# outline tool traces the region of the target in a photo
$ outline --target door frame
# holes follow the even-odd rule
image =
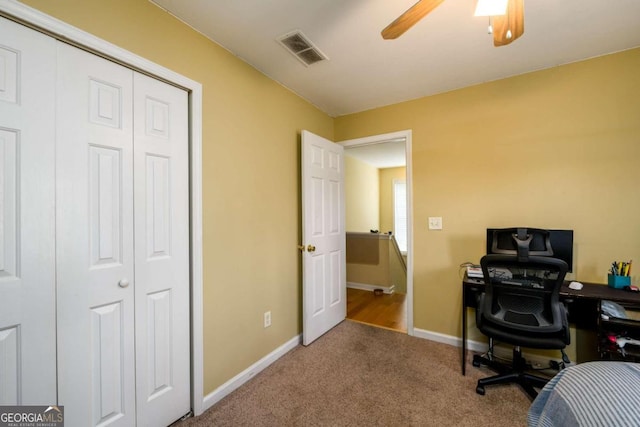
[[[414,333],[413,310],[413,258],[414,254],[413,243],[413,221],[412,208],[413,204],[412,179],[412,129],[388,133],[341,141],[337,142],[347,148],[352,148],[404,139],[405,143],[407,210],[407,246],[408,250],[407,259],[407,294],[406,298],[407,334],[413,337]]]
[[[202,298],[203,284],[202,207],[202,84],[128,51],[23,4],[10,0],[0,0],[0,15],[92,53],[186,90],[189,97],[189,144],[190,216],[190,257],[191,323],[190,327],[191,339],[191,405],[195,415],[199,415],[204,411],[203,392],[203,302]]]

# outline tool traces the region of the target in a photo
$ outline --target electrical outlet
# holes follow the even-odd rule
[[[264,313],[264,328],[271,326],[271,311],[268,311]]]
[[[442,217],[429,217],[428,220],[428,226],[430,230],[442,230],[443,226],[442,225]]]

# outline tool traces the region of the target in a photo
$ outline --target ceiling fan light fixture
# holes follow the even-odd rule
[[[507,11],[508,0],[478,0],[477,2],[476,9],[474,15],[477,16],[494,16],[505,15]]]

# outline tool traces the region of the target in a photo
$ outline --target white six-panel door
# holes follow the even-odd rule
[[[188,159],[188,112],[186,92],[102,59],[61,44],[58,51],[58,92],[66,95],[59,98],[58,111],[65,118],[59,122],[57,159],[58,175],[58,250],[66,255],[58,270],[59,332],[59,377],[60,403],[65,405],[65,414],[71,425],[168,425],[190,410],[190,393]]]
[[[158,426],[177,419],[189,411],[190,403],[189,271],[188,154],[188,99],[185,91],[134,72],[134,138],[135,270],[136,376],[138,425]]]
[[[55,310],[54,181],[54,141],[55,45],[52,39],[0,17],[0,405],[49,405],[56,403]]]
[[[69,425],[86,426],[104,425],[131,426],[135,423],[134,291],[133,165],[133,71],[65,44],[58,42],[56,162],[57,170],[56,230],[58,259],[57,280],[58,306],[58,370],[59,404],[65,405],[65,420]]]
[[[306,346],[346,318],[346,281],[344,179],[344,170],[343,147],[310,132],[302,130],[302,159],[301,163],[302,187],[302,237],[305,248],[302,255],[303,279],[303,344]]]

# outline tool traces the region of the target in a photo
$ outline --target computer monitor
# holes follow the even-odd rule
[[[553,254],[548,256],[560,259],[566,262],[568,266],[568,271],[572,273],[573,257],[573,230],[555,230],[549,229],[549,239]],[[487,254],[494,253],[494,246],[500,249],[509,250],[517,250],[517,244],[511,236],[513,232],[513,228],[506,229],[496,228],[487,228],[486,251]],[[546,243],[542,234],[538,235],[534,234],[529,247],[531,255],[538,255],[534,252],[546,253]]]

